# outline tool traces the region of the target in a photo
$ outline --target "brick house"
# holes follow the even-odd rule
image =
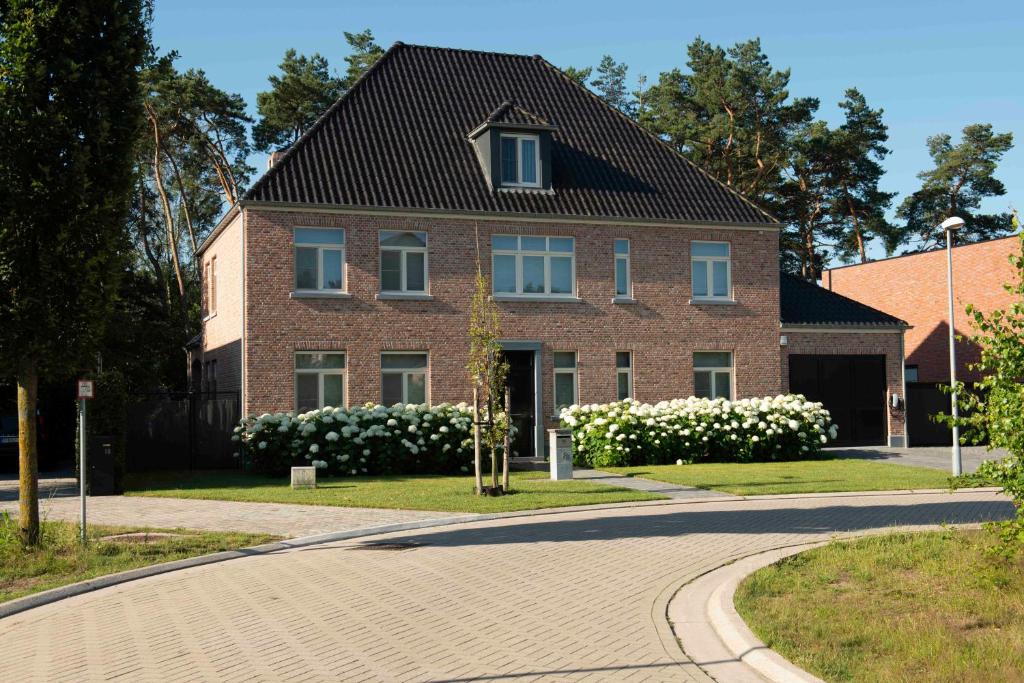
[[[544,428],[556,426],[558,405],[632,398],[646,402],[691,395],[738,397],[772,395],[788,389],[794,365],[800,387],[816,383],[823,355],[841,358],[849,375],[857,359],[868,359],[873,385],[863,442],[902,442],[902,415],[886,409],[890,395],[902,396],[902,321],[811,286],[784,286],[792,316],[781,316],[777,221],[711,177],[541,58],[397,44],[312,126],[227,213],[200,249],[205,275],[206,316],[193,356],[195,373],[214,376],[218,389],[240,390],[244,413],[306,409],[328,404],[466,401],[471,393],[466,368],[470,300],[478,262],[499,305],[515,418],[520,427],[519,456],[542,453]]]

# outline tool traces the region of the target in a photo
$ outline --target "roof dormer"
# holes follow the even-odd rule
[[[473,143],[489,186],[492,190],[505,191],[531,191],[552,192],[551,150],[552,134],[557,128],[541,118],[509,101],[505,101],[487,117],[485,121],[469,133],[469,140]]]

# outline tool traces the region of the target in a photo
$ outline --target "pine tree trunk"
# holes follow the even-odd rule
[[[38,478],[37,429],[36,413],[37,409],[38,375],[34,362],[25,361],[20,367],[17,377],[17,397],[19,448],[19,523],[22,542],[27,546],[38,545],[39,539]]]
[[[478,388],[475,386],[473,390],[473,410],[474,432],[474,451],[475,481],[476,491],[477,495],[482,495],[483,491],[482,474],[481,442],[480,425],[480,418]]]
[[[511,436],[510,432],[511,422],[510,415],[511,417],[510,390],[506,386],[505,391],[504,401],[506,425],[503,448],[503,464],[502,485],[504,493],[509,493],[510,487],[509,460],[511,445]]]
[[[863,237],[861,230],[858,216],[856,211],[849,196],[847,198],[848,208],[853,221],[855,237],[861,262],[863,263],[867,262],[866,252]]]

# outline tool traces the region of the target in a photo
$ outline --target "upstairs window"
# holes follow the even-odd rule
[[[691,242],[692,298],[697,299],[731,299],[731,251],[729,242],[696,242]]]
[[[425,293],[427,289],[427,232],[381,231],[380,236],[380,286],[382,292],[403,293]]]
[[[424,352],[386,352],[381,354],[382,392],[382,405],[389,406],[397,404],[424,404],[428,402],[428,354]]]
[[[616,239],[614,248],[615,250],[615,271],[616,293],[616,298],[631,298],[632,292],[630,254],[630,243],[628,239]]]
[[[329,353],[325,352],[303,352],[295,354],[295,399],[297,412],[302,413],[328,406],[345,407],[345,385],[346,357],[344,352]]]
[[[694,374],[694,395],[699,398],[717,398],[732,399],[733,365],[732,352],[695,352],[693,356]]]
[[[208,311],[209,315],[216,315],[217,311],[217,257],[213,256],[210,260],[209,277],[209,298]]]
[[[502,186],[509,186],[536,187],[540,186],[540,150],[539,139],[536,135],[502,134],[500,140]]]
[[[494,294],[509,296],[575,296],[574,237],[557,237],[511,236],[493,235],[492,240],[492,277]]]
[[[345,286],[345,233],[343,229],[298,228],[294,230],[295,270],[295,287],[297,291],[315,292],[319,291],[342,292]]]

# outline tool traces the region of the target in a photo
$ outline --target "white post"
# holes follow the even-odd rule
[[[953,229],[946,228],[947,256],[948,301],[949,311],[949,343],[950,383],[952,388],[951,401],[952,416],[954,423],[952,427],[952,475],[957,476],[962,474],[961,448],[959,438],[959,427],[956,422],[959,416],[958,405],[958,395],[955,387],[957,379],[956,374],[956,363],[953,284],[952,247]]]
[[[87,478],[86,443],[87,434],[86,423],[86,399],[79,399],[79,413],[80,417],[79,432],[80,461],[79,465],[80,475],[80,513],[81,527],[80,532],[83,545],[87,540],[86,529],[86,493],[87,487],[86,482]]]

